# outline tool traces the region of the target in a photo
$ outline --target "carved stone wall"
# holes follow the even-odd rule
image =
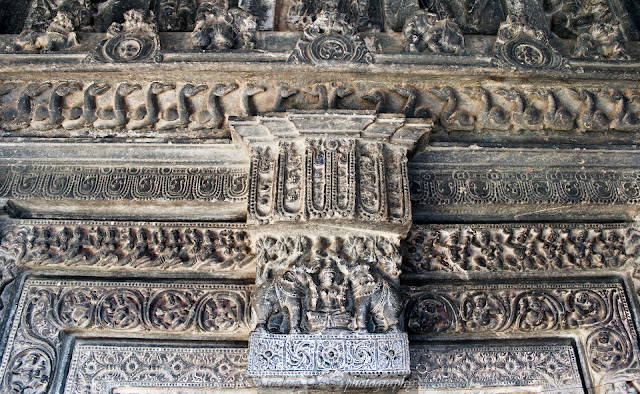
[[[637,148],[640,119],[640,8],[632,0],[160,0],[156,1],[0,0],[0,393],[136,393],[282,390],[361,390],[405,393],[462,390],[470,392],[640,393],[640,159]]]

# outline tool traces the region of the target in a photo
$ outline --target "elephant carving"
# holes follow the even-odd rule
[[[352,271],[350,280],[353,291],[355,319],[355,326],[357,331],[382,332],[395,332],[400,331],[401,300],[398,290],[387,280],[380,275],[372,273],[369,264],[362,264],[354,267]]]
[[[288,321],[288,327],[283,328],[282,331],[293,333],[297,333],[301,332],[301,319],[304,300],[309,288],[309,282],[306,274],[302,269],[295,266],[291,266],[285,272],[271,280],[264,283],[255,290],[252,299],[252,307],[256,321],[256,331],[268,331],[269,322],[274,315],[282,313]]]

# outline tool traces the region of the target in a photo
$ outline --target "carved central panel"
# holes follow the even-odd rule
[[[251,154],[248,218],[252,239],[256,240],[256,289],[252,297],[254,331],[250,334],[247,372],[256,386],[295,386],[301,384],[319,386],[363,387],[400,386],[409,373],[408,335],[402,331],[402,305],[399,288],[401,258],[399,240],[406,232],[411,222],[406,153],[428,129],[428,125],[407,126],[403,117],[378,118],[370,113],[337,113],[298,114],[232,121],[232,125],[250,146]]]

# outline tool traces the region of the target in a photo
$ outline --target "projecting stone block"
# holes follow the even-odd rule
[[[257,387],[294,386],[298,385],[354,387],[392,387],[401,385],[410,372],[408,338],[407,333],[359,333],[343,330],[329,330],[316,334],[277,334],[254,332],[250,334],[247,374]]]

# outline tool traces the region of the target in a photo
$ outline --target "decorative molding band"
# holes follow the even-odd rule
[[[620,381],[623,374],[626,380],[636,380],[640,378],[638,338],[629,309],[629,303],[622,285],[615,283],[578,283],[544,284],[531,283],[527,284],[498,284],[445,286],[431,285],[408,288],[409,300],[406,310],[407,331],[417,336],[439,337],[445,335],[449,338],[456,337],[463,338],[487,334],[494,336],[498,334],[547,336],[568,333],[575,335],[585,351],[593,387]]]
[[[46,392],[57,373],[63,335],[66,330],[136,334],[148,336],[152,334],[197,334],[200,339],[209,335],[220,339],[231,339],[246,338],[249,330],[245,313],[252,286],[209,284],[184,284],[149,282],[105,282],[74,280],[27,279],[21,293],[0,366],[1,385],[3,393],[16,389]]]
[[[499,170],[494,167],[479,169],[475,165],[474,169],[448,168],[427,168],[423,166],[409,166],[409,176],[411,184],[411,202],[416,206],[504,204],[530,205],[537,204],[562,204],[566,205],[587,204],[640,204],[640,172],[619,170],[542,169],[520,168],[507,168]]]
[[[116,200],[152,200],[156,199],[242,202],[247,200],[248,173],[246,169],[230,168],[113,167],[100,167],[61,165],[15,165],[0,166],[0,197],[18,199],[43,198],[47,199]]]
[[[464,85],[433,83],[411,86],[383,82],[384,78],[371,82],[297,84],[289,74],[262,76],[246,82],[240,82],[230,77],[214,82],[203,80],[198,85],[179,81],[116,82],[106,77],[102,80],[75,80],[13,81],[0,84],[0,136],[60,137],[68,136],[89,137],[219,138],[228,139],[230,134],[224,127],[229,116],[247,116],[292,110],[325,110],[329,109],[374,110],[379,113],[402,113],[409,118],[434,118],[443,129],[450,131],[610,131],[640,132],[640,90],[634,87],[612,84],[610,89],[596,89],[589,87],[522,83],[518,89],[510,85]]]
[[[165,223],[136,223],[17,220],[11,220],[0,232],[0,250],[16,250],[17,266],[46,269],[122,270],[141,272],[157,271],[168,272],[192,272],[252,277],[255,273],[253,266],[249,267],[253,257],[249,236],[244,226],[231,224]]]
[[[623,224],[585,224],[563,225],[535,224],[499,224],[493,225],[475,224],[473,225],[414,225],[402,245],[404,274],[426,274],[432,272],[522,272],[542,271],[546,272],[580,270],[614,270],[637,266],[640,258],[640,229],[634,226]]]
[[[517,388],[537,387],[546,393],[583,393],[584,390],[575,352],[571,345],[519,345],[515,346],[493,345],[465,345],[457,344],[413,344],[410,348],[412,374],[403,387],[409,389],[477,389],[483,387],[494,387]]]
[[[185,390],[237,389],[248,388],[252,386],[246,377],[247,355],[246,348],[217,347],[213,348],[168,346],[125,346],[113,344],[79,343],[74,347],[64,393],[83,394],[105,394],[117,387],[129,387],[136,389],[147,387],[168,387]],[[412,374],[402,388],[406,390],[427,389],[502,387],[542,387],[548,393],[583,393],[582,383],[573,347],[566,345],[535,345],[521,344],[516,346],[494,345],[474,346],[470,345],[432,343],[410,345],[411,369]],[[158,382],[157,375],[163,376],[163,382]]]
[[[402,385],[405,376],[409,375],[409,347],[407,333],[386,333],[382,334],[360,333],[339,330],[331,333],[322,333],[314,335],[294,334],[285,335],[256,332],[250,334],[247,375],[252,378],[256,386],[277,386],[281,385],[292,386],[324,383],[328,385],[335,384],[347,386],[361,386],[385,387]],[[336,374],[342,375],[336,380]]]
[[[195,348],[167,346],[129,346],[83,343],[74,347],[64,392],[71,394],[102,394],[111,393],[114,388],[119,387],[189,389],[236,389],[249,388],[250,384],[245,375],[247,359],[246,348],[231,348],[223,347],[205,348],[201,347]]]

